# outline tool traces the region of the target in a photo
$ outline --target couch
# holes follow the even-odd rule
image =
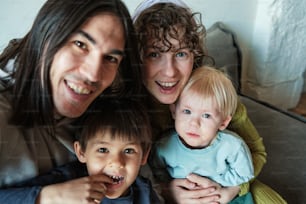
[[[299,204],[306,203],[306,194],[302,191],[306,190],[306,122],[305,118],[283,110],[281,110],[266,103],[256,100],[245,95],[240,92],[241,67],[242,57],[239,46],[236,39],[235,33],[227,28],[222,22],[217,22],[207,30],[206,43],[208,54],[215,59],[215,66],[224,70],[231,78],[236,88],[242,102],[247,108],[249,117],[260,134],[263,138],[267,153],[267,162],[259,176],[259,180],[273,188],[276,191],[290,204]]]

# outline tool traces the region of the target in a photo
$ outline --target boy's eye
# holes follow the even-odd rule
[[[191,114],[191,111],[187,109],[184,109],[183,112],[185,114]]]
[[[100,153],[107,153],[108,151],[108,149],[106,148],[99,148],[98,151]]]
[[[127,149],[126,150],[125,148],[124,153],[128,154],[132,154],[136,152],[134,149],[130,148]]]
[[[206,113],[205,113],[201,116],[204,118],[210,118],[212,116],[210,114]]]

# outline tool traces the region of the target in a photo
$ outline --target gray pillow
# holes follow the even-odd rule
[[[241,53],[235,37],[234,33],[229,30],[225,26],[222,22],[217,22],[211,26],[207,31],[206,40],[206,46],[209,56],[213,57],[215,61],[215,65],[218,69],[222,69],[231,79],[235,87],[238,92],[240,91],[241,65]]]

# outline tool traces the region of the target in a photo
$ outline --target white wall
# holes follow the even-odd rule
[[[291,72],[286,71],[289,67],[281,67],[282,64],[288,66],[295,61],[295,47],[297,47],[299,53],[305,53],[304,33],[299,31],[301,27],[306,27],[306,5],[306,0],[297,1],[291,0],[186,0],[184,1],[195,11],[201,12],[204,25],[208,28],[216,21],[221,21],[225,23],[228,28],[235,32],[242,51],[243,59],[243,66],[242,81],[244,93],[273,104],[285,108],[291,108],[297,103],[303,84],[303,78],[296,79],[305,69],[304,58],[298,57],[298,64],[296,63],[290,68]],[[15,38],[22,37],[31,26],[33,20],[39,9],[46,0],[1,0],[0,13],[0,51],[4,48],[10,39]],[[142,0],[124,0],[131,13]],[[278,22],[283,32],[287,34],[283,37],[279,37],[277,42],[273,36],[280,36],[279,29],[274,24]],[[292,28],[294,33],[290,31],[286,31],[286,28]],[[298,82],[286,83],[294,79]],[[288,53],[294,53],[289,57],[287,62]],[[284,82],[280,87],[278,81]],[[293,41],[285,40],[290,37]],[[266,89],[267,84],[270,88]],[[282,11],[284,15],[281,18]]]
[[[257,0],[247,0],[249,1],[241,0],[186,0],[187,3],[193,10],[201,13],[204,25],[208,28],[216,21],[221,21],[225,23],[229,29],[233,30],[236,34],[243,53],[243,67],[248,67],[249,61],[249,54],[253,30],[254,20],[256,14]],[[33,20],[39,9],[46,0],[1,0],[0,15],[0,26],[1,30],[0,41],[0,51],[3,50],[10,39],[15,38],[22,37],[31,26]],[[142,0],[123,0],[132,14],[137,6]],[[243,78],[245,78],[245,72],[243,72]]]

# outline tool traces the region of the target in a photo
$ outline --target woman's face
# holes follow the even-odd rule
[[[162,104],[171,104],[175,102],[190,76],[193,67],[194,59],[194,54],[187,48],[182,45],[180,45],[178,40],[172,38],[169,40],[174,48],[166,52],[160,52],[160,50],[153,47],[153,40],[149,41],[147,48],[144,52],[143,60],[144,64],[143,79],[144,84],[149,92]],[[162,42],[157,46],[163,48]]]
[[[70,37],[63,47],[55,54],[51,67],[50,72],[53,100],[54,105],[57,113],[63,116],[74,118],[83,114],[88,107],[94,100],[99,95],[108,87],[110,86],[116,76],[119,65],[123,57],[125,42],[124,33],[124,29],[118,17],[108,13],[103,13],[95,16],[89,19],[74,33]]]

